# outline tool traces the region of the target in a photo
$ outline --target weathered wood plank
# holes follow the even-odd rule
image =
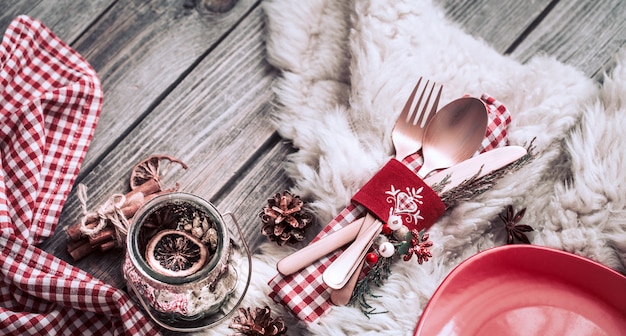
[[[114,0],[26,0],[15,1],[8,0],[0,2],[0,31],[4,32],[12,20],[19,15],[27,15],[33,18],[40,20],[60,38],[67,43],[71,44],[110,6],[116,1]]]
[[[120,0],[73,45],[91,64],[101,77],[105,97],[101,117],[92,144],[83,164],[83,172],[87,172],[114,146],[188,73],[205,54],[209,53],[224,36],[256,3],[252,0],[240,0],[232,10],[225,14],[203,15],[193,8],[185,7],[184,2],[176,0]]]
[[[0,5],[0,26],[20,10],[40,19],[88,59],[101,76],[105,94],[105,104],[97,132],[79,178],[90,187],[88,205],[92,207],[103,202],[111,193],[128,191],[127,181],[131,165],[153,153],[166,153],[179,157],[189,164],[189,170],[178,175],[182,190],[195,193],[215,203],[220,210],[234,212],[253,251],[265,238],[260,235],[260,222],[257,215],[272,193],[288,188],[291,183],[281,167],[292,147],[278,137],[269,119],[272,96],[270,86],[275,74],[265,62],[263,39],[263,15],[256,0],[240,0],[235,8],[226,14],[202,15],[181,0],[120,0],[78,1],[27,0]],[[600,2],[587,1],[569,2],[561,1],[437,0],[446,10],[448,15],[468,32],[485,40],[501,53],[511,52],[517,60],[526,61],[538,53],[548,53],[598,78],[602,69],[610,67],[613,55],[623,44],[625,6],[616,0]],[[75,264],[116,287],[124,287],[121,274],[122,249],[104,255],[92,256]],[[74,190],[62,214],[59,230],[41,246],[64,260],[70,260],[64,249],[67,241],[62,227],[76,223],[82,212]]]
[[[267,199],[276,193],[288,189],[293,184],[283,169],[283,164],[286,160],[288,155],[294,151],[289,142],[281,141],[277,134],[274,139],[279,142],[271,142],[272,145],[264,155],[258,158],[251,167],[241,174],[241,179],[232,184],[225,193],[214,200],[216,205],[220,211],[228,211],[233,213],[237,218],[251,251],[255,252],[259,245],[268,240],[260,233],[261,227],[261,222],[258,215],[267,203]]]
[[[460,24],[467,32],[483,39],[500,52],[509,53],[518,60],[526,62],[535,55],[544,54],[554,56],[560,61],[578,68],[589,76],[601,81],[605,72],[610,71],[614,65],[614,56],[626,43],[623,37],[626,33],[626,3],[618,0],[602,1],[500,1],[484,0],[476,1],[442,0],[438,2],[446,9],[448,17]]]
[[[22,1],[14,1],[10,2],[8,1],[4,1],[0,3],[0,28],[3,33],[6,29],[12,20],[16,17],[23,14],[29,14],[32,10],[41,0],[24,0]]]
[[[112,133],[108,146],[102,145],[109,138],[102,135],[94,140],[94,144],[100,144],[99,154],[104,155],[111,145],[117,145],[99,162],[93,161],[93,169],[85,169],[84,182],[90,186],[91,205],[102,203],[110,193],[127,191],[126,181],[131,165],[152,153],[168,153],[179,157],[190,164],[190,170],[182,175],[180,181],[183,190],[196,193],[218,203],[221,208],[243,214],[242,221],[253,247],[263,239],[255,231],[258,222],[256,216],[268,195],[281,189],[267,191],[269,186],[288,186],[288,181],[279,168],[284,155],[284,147],[275,144],[275,133],[267,118],[271,97],[270,84],[274,74],[264,62],[262,12],[257,8],[223,41],[216,47],[204,45],[194,49],[191,56],[175,52],[167,59],[184,58],[183,63],[173,66],[179,73],[167,75],[164,85],[158,76],[149,76],[170,67],[157,60],[171,48],[152,46],[159,43],[158,34],[168,34],[163,43],[171,43],[200,25],[204,18],[190,9],[174,9],[129,1],[131,16],[124,10],[112,10],[77,43],[99,67],[110,102],[108,112],[103,110],[104,125],[110,127],[104,133],[122,132],[121,137]],[[543,2],[521,21],[513,20],[524,10],[519,6],[504,15],[498,2],[483,1],[471,7],[459,2],[446,2],[452,18],[457,16],[469,32],[482,37],[504,50],[511,47],[519,37],[548,5]],[[78,265],[117,284],[120,277],[109,274],[118,261],[91,267],[95,263],[86,261]],[[80,205],[73,192],[61,220],[62,225],[70,225],[80,217]],[[64,234],[60,231],[43,246],[48,250],[66,259]],[[488,20],[494,12],[499,13],[498,20],[512,23],[510,30],[500,24],[501,32],[493,33],[485,27],[496,25]],[[548,32],[554,18],[549,16],[535,27],[533,33]],[[191,32],[192,39],[183,38],[184,43],[199,42],[204,34]],[[113,107],[124,103],[141,107],[134,112]],[[194,18],[181,24],[187,28],[174,28],[183,14]],[[539,49],[532,50],[523,40],[517,50],[538,53]],[[570,10],[556,5],[553,15],[564,15]],[[126,22],[135,18],[139,23],[119,28],[115,23]],[[134,128],[126,130],[119,118],[131,123],[138,121]],[[123,79],[134,80],[136,90],[124,91],[131,89]],[[139,79],[134,79],[123,70],[138,74],[148,74]],[[153,26],[150,19],[176,32]],[[259,182],[264,175],[270,180],[275,177],[277,182]],[[124,58],[124,52],[133,50],[132,58]],[[104,41],[96,41],[100,34],[107,36]],[[132,32],[131,37],[122,38],[125,32]],[[158,88],[145,88],[150,82]],[[206,56],[198,65],[195,60]],[[177,47],[183,43],[173,43]]]
[[[89,188],[89,207],[101,204],[111,193],[128,191],[127,181],[132,165],[151,154],[166,153],[181,158],[190,168],[179,176],[181,190],[195,193],[211,201],[217,196],[229,194],[230,186],[242,179],[248,169],[252,169],[254,175],[261,175],[258,170],[269,169],[262,165],[268,162],[281,163],[283,159],[272,157],[260,160],[279,140],[269,119],[270,103],[273,94],[270,86],[275,74],[266,62],[263,38],[264,26],[262,11],[258,7],[222,43],[198,64],[193,71],[146,116],[101,162],[88,172],[83,181]],[[121,286],[121,256],[113,252],[111,257],[94,262],[96,257],[89,257],[74,264],[117,286]],[[42,248],[66,260],[71,260],[64,250],[67,239],[61,227],[56,233],[43,244]],[[61,216],[60,227],[73,224],[81,217],[80,204],[73,190]],[[258,209],[253,213],[245,213],[239,217],[246,223],[256,216]],[[255,188],[261,182],[254,182],[249,187]],[[282,180],[265,182],[282,184]],[[258,160],[262,166],[253,165]]]
[[[521,43],[511,55],[522,61],[526,61],[534,55],[542,53],[555,56],[559,61],[569,64],[581,70],[589,76],[601,81],[605,73],[614,67],[614,56],[626,43],[626,3],[619,0],[610,0],[606,1],[559,1],[540,23]]]
[[[504,54],[525,33],[550,5],[551,0],[531,1],[515,1],[481,0],[474,1],[452,0],[436,0],[444,9],[448,18],[462,26],[465,31],[484,40],[496,50]]]

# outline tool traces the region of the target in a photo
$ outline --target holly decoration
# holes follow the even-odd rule
[[[358,305],[366,316],[377,313],[376,308],[372,307],[367,301],[367,297],[375,297],[370,290],[372,286],[380,287],[390,275],[391,271],[391,265],[395,262],[400,259],[408,261],[415,255],[419,264],[428,261],[432,256],[429,248],[433,246],[433,242],[428,240],[429,236],[424,229],[420,231],[416,230],[409,230],[405,225],[396,230],[392,230],[385,224],[381,231],[381,235],[377,248],[378,253],[370,252],[366,255],[366,262],[372,267],[367,273],[364,278],[357,283],[349,304],[354,305]]]
[[[393,230],[389,227],[389,225],[385,223],[386,224],[383,224],[381,231],[384,235],[388,235],[392,234]]]
[[[407,251],[403,258],[404,261],[409,261],[412,257],[414,253],[417,258],[418,264],[428,261],[432,256],[429,248],[434,245],[432,241],[428,241],[429,234],[424,232],[424,230],[420,231],[414,230],[410,230],[411,237]]]
[[[371,253],[367,253],[366,258],[366,262],[370,265],[374,265],[378,261],[379,257],[376,253],[370,252]]]
[[[395,246],[390,242],[384,242],[379,245],[378,249],[378,253],[379,253],[381,257],[388,258],[392,257],[395,253]]]
[[[420,265],[424,262],[428,261],[432,256],[429,248],[433,246],[433,242],[428,240],[429,234],[423,230],[419,231],[415,229],[406,232],[405,240],[399,244],[398,253],[403,256],[403,261],[409,261],[414,254],[417,258],[417,260]]]

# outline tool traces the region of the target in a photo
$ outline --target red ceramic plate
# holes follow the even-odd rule
[[[626,335],[626,277],[607,267],[580,256],[553,249],[530,245],[509,245],[484,251],[464,261],[450,273],[436,291],[426,307],[415,329],[416,336],[446,335],[464,336],[469,335],[586,335]]]

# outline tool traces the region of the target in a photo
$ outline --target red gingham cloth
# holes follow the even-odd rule
[[[78,335],[158,334],[158,332],[123,291],[112,287],[34,246],[54,232],[63,205],[75,179],[95,129],[102,103],[102,92],[97,74],[86,61],[39,22],[22,15],[13,21],[6,31],[0,46],[0,222],[0,328],[2,334],[21,335],[48,335],[55,334]]]
[[[343,250],[339,250],[319,260],[304,269],[289,276],[283,276],[279,274],[268,282],[271,289],[270,297],[275,301],[283,304],[302,320],[308,322],[315,322],[331,308],[330,295],[331,289],[325,285],[322,279],[322,274],[326,269]],[[489,115],[489,122],[486,135],[477,153],[484,152],[499,147],[505,146],[507,141],[506,128],[511,120],[510,112],[498,101],[483,93],[481,99],[487,104]],[[315,237],[314,241],[340,229],[365,214],[365,207],[351,203],[341,212]],[[405,165],[417,173],[423,161],[421,154],[415,154],[402,161]]]

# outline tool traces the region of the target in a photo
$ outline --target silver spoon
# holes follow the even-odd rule
[[[423,178],[435,170],[447,168],[467,159],[475,153],[485,136],[488,120],[487,106],[479,99],[471,97],[464,97],[455,100],[443,107],[429,122],[424,133],[422,150],[424,162],[417,174]]]

